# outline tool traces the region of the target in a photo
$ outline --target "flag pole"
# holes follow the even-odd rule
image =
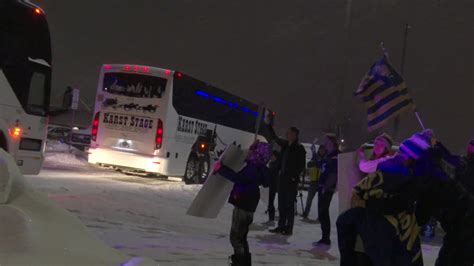
[[[400,73],[402,77],[404,75],[404,71],[406,59],[406,55],[408,39],[408,35],[410,27],[410,25],[406,23],[405,27],[403,41],[402,55],[400,69]],[[396,138],[398,134],[400,121],[400,117],[396,117],[394,121],[394,137]],[[420,119],[418,114],[416,114],[422,126],[423,128],[423,126]]]
[[[401,61],[400,72],[403,77],[404,74],[405,62],[406,58],[407,46],[409,30],[411,29],[411,27],[408,23],[407,25],[406,23],[405,28],[403,41],[402,56]]]
[[[416,108],[414,112],[417,119],[422,129],[423,130],[425,130],[426,129],[422,121],[418,111],[417,112]]]
[[[406,54],[406,49],[409,29],[411,28],[409,24],[406,24],[405,30],[404,43],[402,54],[402,56],[401,75],[403,76]],[[422,130],[426,129],[419,113],[415,108],[414,113],[420,126],[421,126]],[[388,60],[389,56],[387,49],[385,47],[384,42],[380,42],[380,47],[383,53],[385,58]],[[398,133],[399,117],[396,117],[394,123],[394,130],[395,135]]]

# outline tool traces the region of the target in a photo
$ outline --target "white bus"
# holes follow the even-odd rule
[[[21,171],[25,174],[38,174],[41,168],[47,128],[47,121],[51,84],[51,50],[49,28],[43,10],[27,1],[13,0],[1,0],[0,5],[0,142],[0,147],[13,155]]]
[[[181,177],[187,183],[202,183],[206,178],[213,160],[217,158],[227,145],[233,144],[248,147],[253,142],[258,114],[258,106],[248,101],[177,71],[146,66],[130,65],[104,65],[101,69],[97,92],[92,130],[92,138],[88,156],[90,163],[168,176]],[[259,139],[264,140],[268,132],[262,121]]]

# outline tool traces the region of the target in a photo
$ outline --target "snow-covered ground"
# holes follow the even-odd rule
[[[227,265],[227,257],[233,252],[228,239],[230,226],[232,206],[227,204],[217,219],[202,219],[185,215],[186,211],[200,188],[198,185],[185,185],[179,182],[131,176],[105,169],[100,169],[90,166],[79,153],[72,154],[57,152],[49,152],[43,169],[39,176],[27,176],[32,186],[45,193],[53,200],[75,215],[102,240],[112,247],[132,256],[142,256],[154,259],[160,265]],[[253,228],[249,235],[249,239],[254,265],[338,265],[338,257],[336,229],[332,226],[332,236],[333,246],[327,251],[312,249],[312,242],[320,239],[320,226],[303,222],[297,218],[293,237],[286,237],[270,234],[261,223],[266,221],[265,204],[261,202],[255,216]],[[439,249],[437,245],[423,245],[425,265],[433,265]],[[335,197],[331,209],[331,216],[333,225],[337,216],[337,197]],[[310,217],[316,218],[315,207]]]

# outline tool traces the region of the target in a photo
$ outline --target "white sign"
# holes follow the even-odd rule
[[[74,88],[73,91],[71,107],[71,109],[76,110],[78,109],[78,106],[80,98],[80,90],[76,88]]]
[[[227,201],[234,185],[231,181],[220,175],[211,173],[198,193],[192,203],[187,212],[187,215],[212,219],[216,218]],[[234,145],[229,145],[222,155],[221,160],[223,164],[231,168],[233,171],[238,172],[245,163],[248,151],[243,150]]]

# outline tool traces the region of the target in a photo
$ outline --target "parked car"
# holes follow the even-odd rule
[[[48,128],[47,138],[51,140],[58,140],[62,142],[66,142],[68,140],[71,129],[67,127],[61,126],[50,125]]]
[[[91,127],[89,127],[84,129],[74,128],[73,129],[71,137],[71,145],[85,147],[90,145],[91,139]]]

